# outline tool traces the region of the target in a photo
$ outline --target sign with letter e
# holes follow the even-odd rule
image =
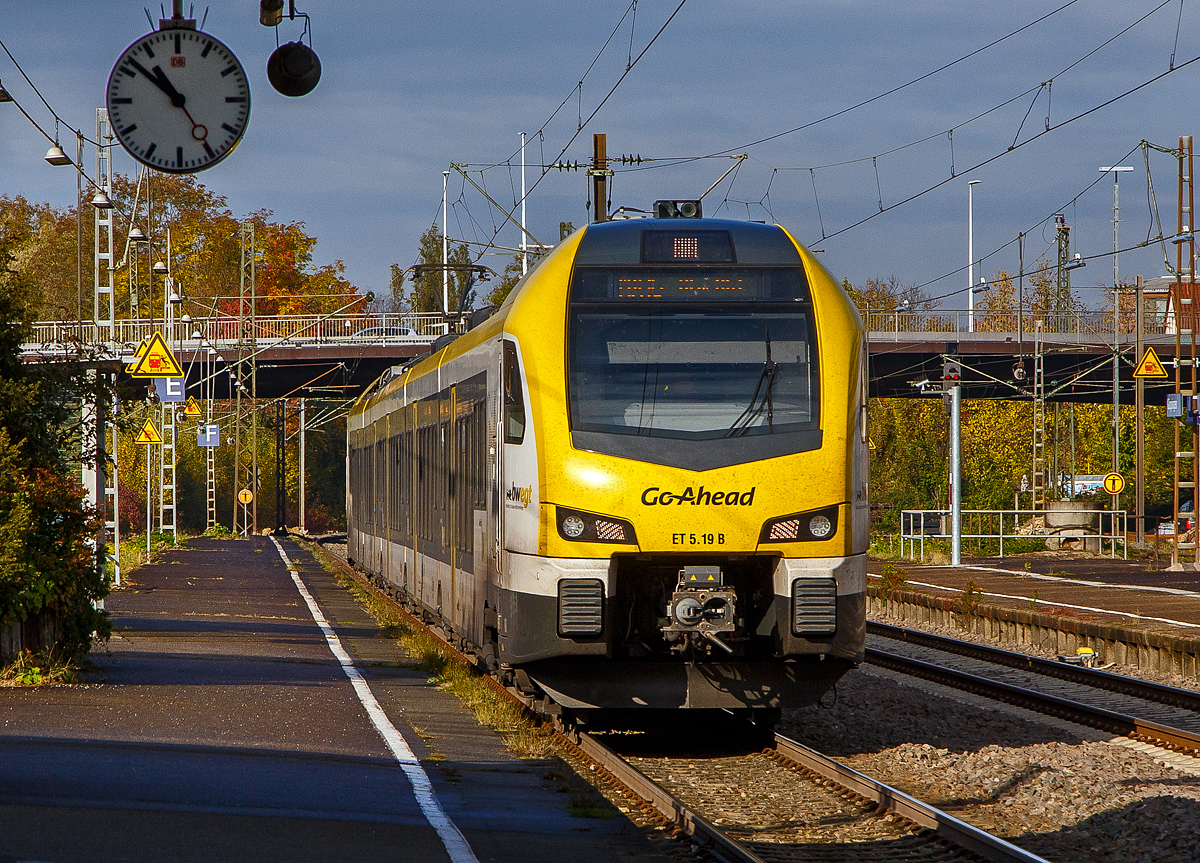
[[[185,399],[185,378],[153,378],[156,393],[160,402],[167,403],[183,403]]]
[[[216,447],[220,445],[220,427],[216,424],[207,424],[197,427],[197,433],[198,437],[197,444],[200,447]]]

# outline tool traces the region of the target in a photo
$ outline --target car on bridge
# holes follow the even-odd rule
[[[414,328],[405,326],[374,326],[363,329],[351,334],[350,337],[356,339],[379,339],[393,337],[418,337],[419,333]]]

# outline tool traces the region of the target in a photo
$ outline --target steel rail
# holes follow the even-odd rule
[[[918,826],[932,831],[940,838],[991,863],[1049,863],[1045,859],[971,825],[778,733],[774,739],[774,753],[785,761],[881,807]],[[694,839],[715,857],[729,862],[764,863],[761,857],[724,833],[704,817],[656,783],[618,754],[586,732],[573,734],[571,730],[559,730],[556,735],[563,746],[591,762],[625,792],[644,801],[668,822]],[[409,620],[434,636],[452,653],[467,664],[478,667],[477,658],[463,652],[447,640],[443,632],[417,618],[368,577],[340,558],[321,550],[346,573],[397,609]],[[488,675],[482,675],[492,688],[528,709],[531,701]],[[304,543],[319,546],[321,542],[293,535]]]
[[[990,863],[1047,863],[1043,858],[956,818],[927,803],[923,802],[782,735],[775,736],[776,752],[784,758],[922,827],[933,831],[941,838],[977,855]]]
[[[764,863],[761,858],[725,834],[697,812],[672,795],[615,752],[602,744],[589,734],[581,733],[577,746],[589,758],[601,766],[639,797],[646,801],[663,817],[723,859],[742,861],[746,863]]]
[[[983,645],[894,625],[868,621],[867,633],[928,647],[1003,666],[1032,672],[1155,702],[1200,712],[1200,692],[1164,685],[1101,670],[1038,657],[987,645]]]
[[[987,678],[868,647],[865,660],[875,665],[979,695],[1103,730],[1149,741],[1160,746],[1194,755],[1200,754],[1200,736],[1161,724]]]

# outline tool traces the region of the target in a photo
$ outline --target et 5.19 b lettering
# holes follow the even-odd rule
[[[672,545],[699,546],[708,546],[723,545],[725,542],[725,533],[672,533]]]

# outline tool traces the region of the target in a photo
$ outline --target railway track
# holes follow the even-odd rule
[[[686,835],[711,858],[732,863],[803,863],[821,861],[987,861],[991,863],[1046,863],[1041,858],[783,736],[775,735],[766,748],[698,757],[620,754],[597,735],[562,726],[557,733],[559,745],[612,787],[646,812]],[[329,555],[343,570],[439,639],[465,662],[477,664],[447,641],[441,631],[413,617],[390,595],[339,558]],[[530,699],[490,678],[485,678],[499,691],[529,707]],[[640,738],[617,735],[613,739],[625,741]]]
[[[1033,863],[1042,859],[781,735],[776,735],[772,746],[760,752],[698,756],[620,755],[591,734],[582,735],[578,747],[591,759],[718,858],[731,861],[797,863],[812,861],[954,861],[981,860],[1009,863]]]
[[[1091,669],[886,624],[868,622],[867,661],[875,665],[1118,734],[1125,735],[1194,756],[1200,756],[1200,694]]]

